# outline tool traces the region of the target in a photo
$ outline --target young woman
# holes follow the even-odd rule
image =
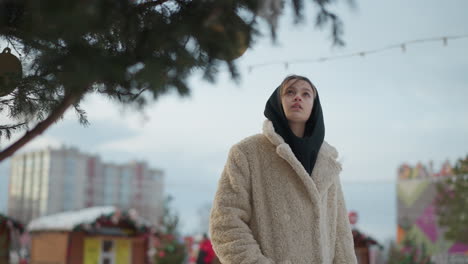
[[[267,118],[263,126],[263,133],[246,138],[232,147],[218,186],[210,218],[210,234],[215,252],[223,264],[284,263],[298,264],[307,263],[357,263],[354,251],[353,241],[339,177],[341,166],[337,159],[337,151],[324,140],[325,131],[321,106],[317,90],[310,80],[302,76],[293,75],[287,77],[273,93],[267,102],[264,114]]]

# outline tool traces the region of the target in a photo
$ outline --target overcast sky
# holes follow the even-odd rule
[[[343,182],[390,182],[395,180],[397,167],[404,162],[412,164],[433,160],[436,166],[447,159],[452,161],[468,154],[468,103],[468,38],[448,42],[447,47],[441,42],[408,45],[405,53],[398,49],[370,55],[320,63],[291,64],[287,69],[280,64],[248,70],[249,65],[271,61],[284,60],[312,59],[380,48],[414,39],[468,34],[468,2],[464,0],[437,1],[433,0],[393,1],[357,0],[355,10],[343,2],[334,7],[344,22],[346,47],[340,48],[332,47],[328,28],[321,31],[314,28],[311,15],[306,16],[310,20],[295,27],[288,12],[281,20],[276,46],[267,36],[259,41],[237,61],[242,75],[240,83],[234,84],[227,73],[222,73],[215,84],[204,82],[198,75],[191,78],[192,96],[182,99],[173,94],[162,97],[142,113],[123,108],[99,96],[88,96],[83,104],[91,124],[87,127],[80,126],[73,111],[69,111],[64,118],[27,146],[24,150],[64,144],[77,147],[82,151],[100,155],[104,161],[124,162],[135,159],[147,161],[151,166],[165,170],[166,193],[175,196],[174,206],[181,214],[184,232],[197,230],[197,209],[211,202],[230,147],[244,137],[261,132],[264,105],[268,97],[285,76],[292,73],[304,75],[310,78],[318,88],[324,113],[327,141],[338,149],[344,169],[341,176]],[[0,193],[6,198],[8,163],[1,164]],[[316,14],[314,10],[309,9],[308,14]]]

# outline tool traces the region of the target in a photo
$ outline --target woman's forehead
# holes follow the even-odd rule
[[[314,91],[313,87],[306,81],[305,80],[297,79],[292,79],[290,80],[289,80],[285,83],[284,88],[288,88],[303,89],[307,89],[311,91]]]

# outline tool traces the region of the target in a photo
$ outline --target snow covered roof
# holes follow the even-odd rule
[[[27,229],[31,232],[36,231],[71,231],[77,226],[81,224],[90,224],[103,215],[108,215],[113,213],[118,209],[113,206],[104,206],[102,207],[92,207],[84,209],[59,213],[52,215],[41,217],[30,222]]]

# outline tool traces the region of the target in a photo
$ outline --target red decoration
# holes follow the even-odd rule
[[[350,211],[348,215],[349,220],[351,224],[351,225],[355,225],[356,224],[358,219],[358,215],[356,211]]]

